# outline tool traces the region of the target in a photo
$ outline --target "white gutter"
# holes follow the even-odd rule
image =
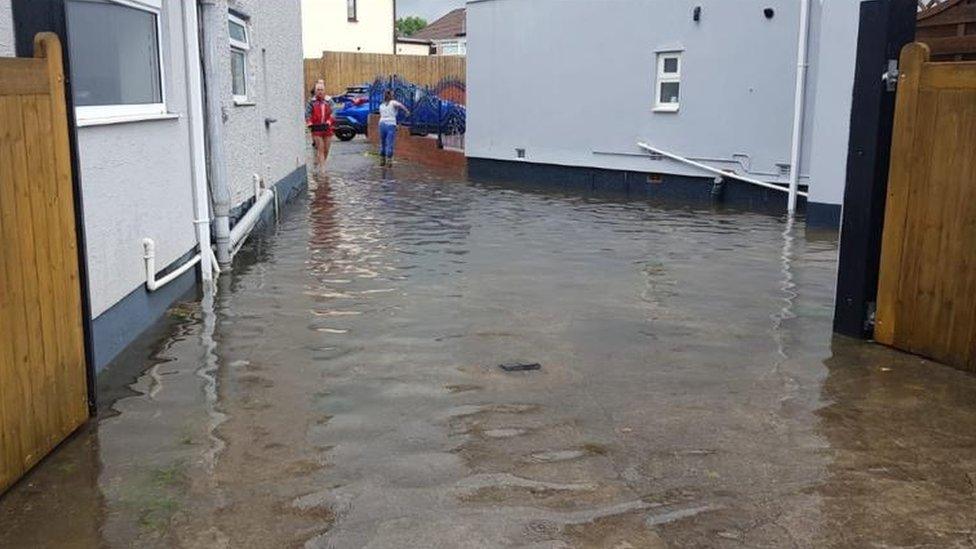
[[[652,146],[642,142],[637,142],[638,147],[648,151],[720,176],[738,180],[765,188],[782,192],[790,192],[787,188],[782,186],[752,178],[740,175],[734,172],[724,171],[690,159]],[[808,193],[801,192],[797,191],[798,195],[806,197]]]
[[[230,248],[235,253],[243,243],[259,220],[264,210],[273,202],[277,202],[274,190],[264,188],[261,183],[260,175],[254,174],[253,177],[255,189],[255,202],[252,206],[237,223],[230,232]]]
[[[805,114],[805,106],[806,84],[808,68],[808,45],[810,30],[810,0],[801,0],[801,8],[798,47],[795,97],[790,166],[790,178],[788,212],[793,215],[796,211],[799,182],[802,149],[803,125]]]
[[[196,2],[183,2],[184,30],[184,52],[187,64],[186,69],[190,134],[192,177],[194,196],[194,220],[200,252],[199,257],[202,280],[206,283],[212,282],[215,265],[212,261],[206,148],[203,103],[204,102],[198,26],[198,10]]]

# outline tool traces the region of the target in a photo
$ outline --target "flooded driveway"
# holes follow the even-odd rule
[[[333,547],[338,548],[973,547],[976,524],[976,378],[893,351],[830,336],[837,241],[833,234],[812,234],[768,215],[468,183],[403,164],[383,174],[359,143],[334,147],[330,176],[313,183],[306,198],[284,211],[279,226],[253,238],[215,297],[176,306],[165,322],[100,377],[102,415],[0,500],[0,547]],[[539,362],[540,370],[508,373],[497,365],[514,361]]]

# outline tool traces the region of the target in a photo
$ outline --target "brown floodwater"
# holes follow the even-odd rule
[[[976,538],[976,378],[921,359],[830,334],[838,240],[834,233],[815,233],[768,214],[504,185],[485,185],[403,164],[383,173],[359,143],[334,147],[329,173],[283,212],[278,224],[253,236],[213,296],[188,299],[99,376],[100,415],[0,499],[0,547],[622,548],[641,547],[974,547]],[[508,373],[496,366],[513,361],[539,362],[540,370]]]

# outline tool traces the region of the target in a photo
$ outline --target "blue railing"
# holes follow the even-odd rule
[[[386,92],[392,91],[395,99],[405,105],[410,112],[410,116],[400,113],[398,122],[407,127],[416,135],[436,135],[440,147],[458,148],[463,149],[466,126],[466,107],[458,102],[441,98],[437,92],[442,89],[463,90],[463,83],[453,81],[434,88],[414,84],[397,76],[376,78],[369,89],[370,111],[377,112]]]

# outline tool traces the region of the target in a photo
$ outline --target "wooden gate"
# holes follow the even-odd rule
[[[963,369],[976,371],[976,62],[930,62],[930,49],[922,43],[907,45],[901,55],[901,76],[898,91],[882,252],[875,337],[877,341]]]
[[[0,58],[0,492],[6,489],[88,419],[85,354],[69,141],[61,47],[56,35],[44,32],[35,39],[35,58]]]

